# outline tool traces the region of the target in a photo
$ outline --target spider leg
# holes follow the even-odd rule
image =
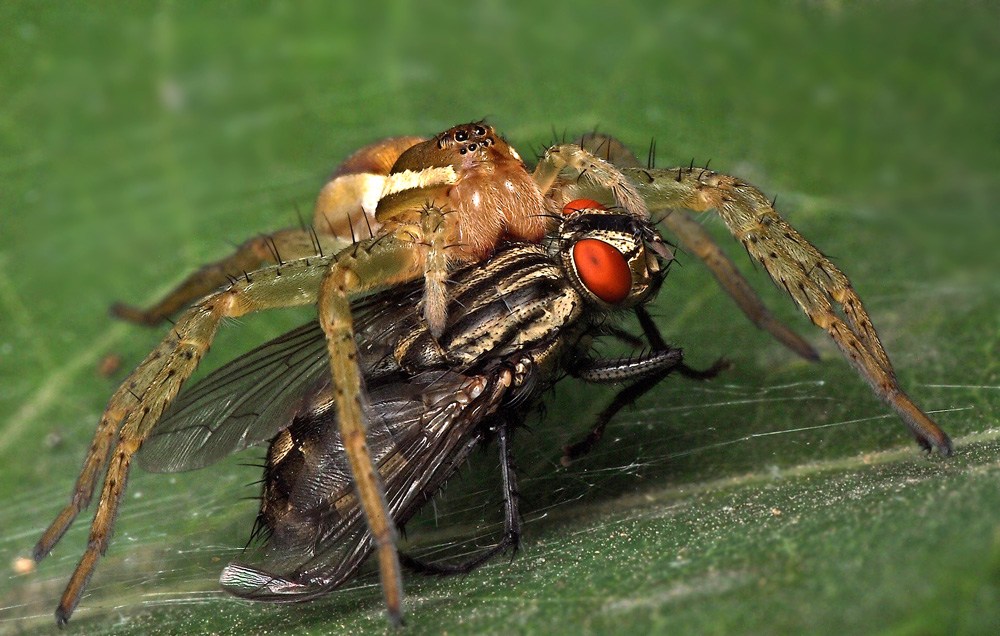
[[[534,181],[543,193],[551,192],[561,172],[566,168],[573,170],[578,176],[577,181],[578,186],[589,191],[596,189],[612,192],[614,203],[629,213],[643,218],[647,216],[645,203],[630,180],[612,164],[594,155],[576,144],[560,144],[548,148],[540,158],[533,174]],[[556,201],[561,206],[576,196],[573,193],[577,186],[566,184],[561,188],[565,201]]]
[[[910,400],[898,385],[895,372],[879,340],[865,308],[846,277],[835,265],[776,213],[770,202],[758,189],[736,178],[705,169],[680,167],[663,170],[628,169],[623,173],[631,179],[651,210],[666,210],[681,207],[700,212],[715,209],[736,239],[742,243],[752,257],[759,261],[774,281],[786,291],[815,324],[826,331],[878,396],[894,408],[923,448],[935,448],[944,455],[951,455],[952,446],[948,436]],[[846,319],[842,319],[833,311],[833,303],[838,304]]]
[[[768,332],[777,340],[800,356],[811,361],[819,361],[819,354],[804,339],[774,317],[735,266],[707,231],[684,210],[674,209],[663,216],[662,222],[680,242],[684,248],[696,255],[709,269],[720,285],[728,293],[754,325]]]
[[[279,263],[339,252],[356,240],[367,240],[377,234],[380,226],[374,219],[375,209],[393,164],[402,152],[424,139],[417,137],[401,137],[381,140],[358,150],[337,168],[322,188],[314,206],[313,229],[286,229],[253,238],[238,247],[234,253],[218,261],[206,265],[190,275],[162,299],[146,310],[117,302],[111,308],[112,315],[129,322],[151,326],[157,325],[195,300],[219,288],[229,280],[255,270],[265,263]]]
[[[223,259],[206,265],[190,275],[179,285],[151,307],[143,309],[116,302],[109,310],[113,316],[126,321],[147,326],[154,326],[173,315],[192,302],[218,289],[228,281],[237,278],[242,278],[246,272],[252,272],[265,263],[288,262],[303,258],[334,254],[350,243],[331,235],[319,234],[303,229],[285,229],[269,235],[257,236],[238,247],[235,252]]]
[[[222,320],[270,308],[314,303],[322,276],[335,256],[301,260],[260,270],[232,282],[225,288],[203,299],[184,312],[170,333],[136,369],[112,396],[95,432],[95,436],[70,501],[42,536],[34,550],[35,560],[43,559],[59,540],[80,511],[88,505],[95,487],[98,472],[110,455],[99,502],[92,525],[87,549],[70,580],[56,613],[59,624],[65,624],[77,603],[98,559],[106,550],[130,468],[132,457],[207,350]]]
[[[423,562],[404,554],[400,555],[403,564],[408,568],[419,573],[435,575],[447,575],[468,574],[493,558],[510,550],[516,553],[519,546],[521,533],[518,500],[519,495],[517,490],[511,440],[514,426],[504,418],[497,432],[501,463],[501,471],[504,505],[504,533],[500,540],[493,546],[481,552],[471,559],[461,563],[443,565]]]
[[[383,590],[391,620],[401,625],[402,607],[402,582],[396,546],[395,527],[388,512],[383,488],[377,474],[366,438],[366,430],[362,404],[362,386],[350,308],[350,295],[375,285],[388,284],[417,277],[426,258],[421,249],[414,249],[419,243],[414,229],[402,227],[394,232],[351,248],[331,264],[319,287],[319,320],[327,338],[338,424],[360,501],[376,546]]]
[[[660,220],[680,242],[685,249],[695,254],[709,269],[718,282],[756,326],[766,331],[787,347],[807,360],[818,361],[819,357],[814,348],[788,327],[773,317],[760,298],[707,231],[684,210],[671,210]],[[629,168],[640,169],[641,165],[637,157],[623,144],[613,137],[599,133],[589,133],[577,141],[586,150],[605,159],[621,169]],[[600,196],[597,191],[588,196]]]

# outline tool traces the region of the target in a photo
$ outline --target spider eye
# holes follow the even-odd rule
[[[576,199],[566,204],[563,209],[563,214],[568,215],[588,209],[598,209],[602,210],[606,209],[604,205],[596,201],[588,199]]]
[[[475,135],[479,136],[483,136],[486,134],[486,130],[483,126],[477,125],[474,130]]]
[[[632,275],[626,259],[618,249],[603,241],[596,239],[584,239],[577,242],[572,249],[573,263],[582,283],[587,289],[601,300],[612,305],[620,303],[628,296],[632,286]]]
[[[456,141],[461,142],[468,140],[468,134],[465,130],[460,130],[455,132],[454,137]]]
[[[468,151],[473,152],[477,150],[477,145],[476,143],[472,143],[468,145]]]

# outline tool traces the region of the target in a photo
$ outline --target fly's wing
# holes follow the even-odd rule
[[[314,427],[317,444],[300,438],[294,447],[307,454],[280,514],[273,521],[262,568],[233,563],[227,566],[219,579],[223,587],[240,597],[275,602],[301,601],[330,592],[351,577],[374,547],[355,493],[333,409],[314,414],[324,419],[322,427],[298,420],[289,431],[294,434],[300,425]],[[426,371],[405,380],[389,381],[368,389],[375,418],[367,437],[382,478],[389,512],[397,527],[407,521],[438,490],[483,438],[486,428],[482,423],[497,410],[509,390],[507,372],[498,367],[479,375],[465,375],[449,371]],[[265,483],[265,506],[269,487]]]
[[[330,374],[324,334],[318,323],[309,323],[271,341],[215,371],[183,393],[172,403],[138,453],[137,461],[143,469],[153,472],[177,472],[205,467],[234,452],[271,439],[281,430],[289,426],[296,415],[306,410],[331,388]]]
[[[218,369],[182,392],[168,408],[138,453],[138,465],[149,472],[177,472],[203,468],[234,452],[265,442],[290,425],[296,416],[313,408],[330,394],[331,377],[325,335],[317,322],[311,322],[282,335]],[[366,380],[391,358],[391,347],[415,320],[416,295],[423,287],[402,286],[391,291],[362,299],[354,308],[358,347]]]

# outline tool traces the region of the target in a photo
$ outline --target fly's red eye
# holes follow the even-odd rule
[[[563,209],[563,214],[567,215],[587,209],[598,209],[602,210],[606,209],[604,205],[596,201],[588,199],[576,199],[566,204]]]
[[[632,275],[625,258],[620,251],[610,244],[597,239],[584,239],[577,242],[572,249],[572,258],[582,283],[597,297],[608,304],[618,304],[628,296],[632,285]]]

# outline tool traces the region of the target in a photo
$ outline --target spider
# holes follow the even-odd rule
[[[336,170],[318,196],[312,228],[284,230],[251,240],[227,258],[199,270],[153,308],[144,311],[116,304],[112,312],[124,318],[151,325],[186,306],[168,335],[113,394],[98,425],[69,502],[41,537],[33,553],[37,561],[48,554],[92,497],[102,466],[106,471],[87,546],[56,611],[57,623],[66,624],[99,558],[106,550],[133,458],[207,350],[222,319],[273,308],[316,303],[327,344],[338,425],[362,509],[374,540],[384,594],[391,621],[401,622],[402,592],[394,529],[366,440],[362,389],[349,299],[423,277],[422,314],[432,336],[442,335],[447,319],[449,271],[485,259],[504,241],[539,242],[559,226],[563,205],[577,199],[613,207],[646,224],[655,212],[683,247],[701,258],[750,319],[806,359],[817,359],[814,349],[772,317],[720,248],[684,210],[716,210],[731,232],[813,321],[826,331],[879,396],[893,406],[924,448],[951,454],[951,441],[903,392],[864,307],[844,274],[777,214],[761,191],[734,177],[691,166],[666,169],[644,168],[613,138],[591,138],[579,144],[557,144],[545,150],[531,173],[515,150],[488,125],[478,122],[457,126],[427,140],[411,137],[391,138],[360,149]],[[362,227],[370,238],[357,239]],[[833,311],[836,303],[846,319]]]

